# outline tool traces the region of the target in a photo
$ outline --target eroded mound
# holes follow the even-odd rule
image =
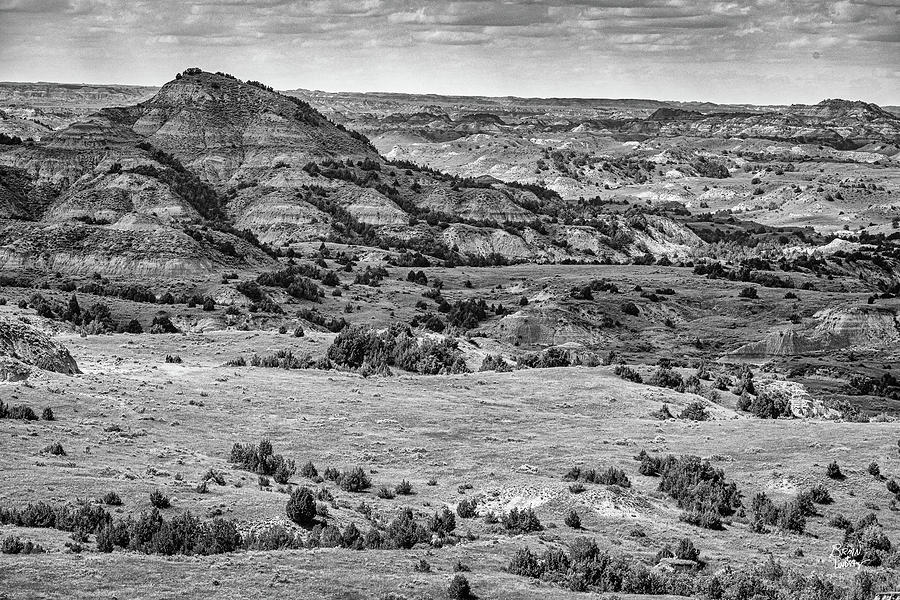
[[[28,365],[42,369],[70,375],[80,373],[78,366],[66,348],[53,341],[45,334],[36,328],[20,321],[4,317],[0,319],[0,356],[10,357]]]

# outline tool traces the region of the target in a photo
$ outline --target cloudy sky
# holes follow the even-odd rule
[[[299,87],[335,91],[394,91],[485,95],[619,97],[766,103],[816,102],[831,96],[900,105],[900,0],[464,0],[0,0],[0,80],[162,84],[189,65],[230,72],[241,78],[260,80],[280,89]]]

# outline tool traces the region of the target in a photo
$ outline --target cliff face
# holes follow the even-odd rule
[[[745,345],[735,350],[735,354],[760,357],[769,356],[788,356],[823,351],[850,348],[879,348],[897,344],[900,340],[900,322],[895,308],[870,305],[841,305],[821,310],[814,315],[815,323],[810,327],[773,332],[760,341]]]

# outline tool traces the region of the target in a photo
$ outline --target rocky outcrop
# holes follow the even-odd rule
[[[66,348],[54,342],[45,334],[36,328],[21,321],[4,316],[0,318],[0,356],[4,356],[41,369],[70,375],[80,373],[77,364]],[[6,368],[7,375],[11,370]]]
[[[587,320],[572,312],[561,308],[551,307],[529,307],[504,316],[497,322],[481,330],[487,336],[517,346],[549,346],[573,343],[585,345],[595,345],[608,340],[598,332],[598,328]]]
[[[519,190],[486,188],[463,188],[455,190],[445,185],[432,187],[418,203],[420,207],[446,214],[457,215],[463,218],[478,221],[493,221],[499,223],[523,223],[535,219],[535,214],[521,207],[514,199],[536,201],[533,194]]]
[[[832,350],[852,348],[881,348],[900,343],[900,325],[896,308],[873,305],[842,305],[824,309],[814,314],[815,324],[811,327],[778,331],[770,333],[762,340],[741,346],[732,354],[756,357],[797,355]]]
[[[837,410],[826,407],[823,402],[812,397],[802,384],[783,380],[759,380],[755,384],[758,393],[765,394],[788,401],[793,416],[800,418],[839,418],[842,414]]]

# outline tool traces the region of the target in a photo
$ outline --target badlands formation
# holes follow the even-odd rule
[[[261,83],[191,68],[159,88],[4,83],[0,91],[0,598],[266,598],[284,594],[304,598],[707,598],[715,600],[867,600],[897,587],[900,491],[898,345],[900,338],[900,119],[895,108],[833,98],[811,106],[732,106],[640,100],[524,99],[276,91]]]

